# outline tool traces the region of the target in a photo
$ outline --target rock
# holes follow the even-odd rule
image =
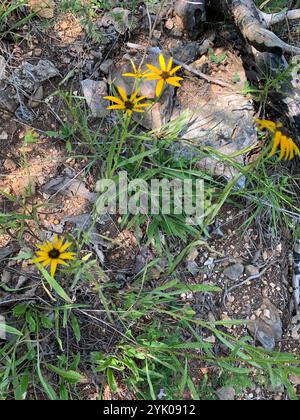
[[[201,23],[206,20],[205,0],[193,0],[189,1],[183,0],[177,0],[175,4],[175,12],[177,16],[181,19],[184,29],[188,32],[189,36],[195,39],[198,37]]]
[[[162,96],[158,102],[151,106],[151,110],[144,113],[141,121],[141,114],[133,114],[133,118],[137,121],[139,121],[142,126],[148,129],[158,129],[163,125],[170,121],[173,107],[174,88],[168,85],[167,85]],[[132,72],[132,66],[130,62],[124,60],[112,69],[111,78],[114,85],[123,87],[129,96],[134,91],[136,79],[129,77],[123,77],[122,74],[125,73]],[[155,99],[156,81],[147,81],[143,78],[139,84],[139,91],[141,96],[145,96],[150,99]],[[157,54],[149,54],[144,61],[143,70],[146,70],[146,64],[152,64],[155,66],[159,67],[158,58]],[[137,67],[138,68],[143,56],[137,55],[134,60]]]
[[[48,19],[52,19],[54,17],[55,9],[55,4],[54,0],[28,0],[28,5],[32,12],[36,13],[40,18]]]
[[[7,132],[3,131],[0,133],[0,141],[3,141],[8,140],[8,136],[9,137]]]
[[[15,171],[17,168],[17,166],[12,159],[6,159],[3,164],[5,170],[9,172]]]
[[[268,299],[264,299],[262,307],[262,313],[259,318],[253,321],[249,322],[248,327],[249,332],[265,349],[270,350],[274,350],[277,342],[281,340],[283,332],[283,328],[281,318],[281,313]]]
[[[188,271],[194,276],[196,276],[199,272],[199,268],[198,264],[194,261],[188,261],[186,265]]]
[[[92,193],[85,187],[84,183],[79,181],[76,177],[76,173],[72,170],[66,167],[61,175],[54,178],[45,184],[41,188],[41,192],[51,195],[58,193],[71,197],[75,196],[79,196],[93,203],[96,201],[97,195],[96,193]]]
[[[18,101],[16,95],[16,93],[13,87],[6,84],[0,82],[0,109],[2,109],[11,113],[14,113],[18,105]]]
[[[106,60],[100,65],[100,69],[102,73],[105,73],[103,74],[108,75],[110,72],[114,63],[114,61],[110,59],[107,60]]]
[[[224,270],[224,275],[230,279],[231,280],[237,280],[242,276],[244,272],[244,268],[243,264],[239,263],[237,263],[228,267]]]
[[[127,30],[132,28],[132,26],[134,22],[130,11],[126,9],[124,9],[120,7],[116,7],[109,12],[105,13],[101,21],[101,26],[107,27],[111,25],[113,25],[113,26],[118,33],[124,35]]]
[[[17,250],[16,246],[12,245],[8,245],[8,246],[0,248],[0,261],[3,260],[12,254]]]
[[[103,81],[95,81],[88,79],[81,81],[81,85],[85,99],[92,112],[92,114],[95,118],[98,117],[103,117],[108,105],[108,101],[104,99],[104,96],[107,95],[107,84]]]
[[[245,268],[245,273],[247,276],[248,277],[258,275],[260,271],[259,271],[258,267],[251,265],[247,265]]]
[[[43,100],[44,94],[44,90],[43,86],[40,86],[37,90],[32,96],[29,102],[29,106],[32,108],[35,108],[39,106],[41,101]]]
[[[243,95],[235,91],[217,85],[213,83],[209,84],[202,79],[195,77],[186,78],[181,82],[181,88],[177,90],[177,95],[175,105],[173,109],[171,120],[180,119],[182,124],[181,141],[173,143],[173,152],[177,157],[196,158],[200,153],[196,151],[203,147],[211,148],[226,156],[235,155],[235,160],[240,164],[244,165],[244,156],[242,151],[258,144],[257,132],[253,117],[255,113],[253,102]],[[219,158],[211,153],[210,156],[201,159],[196,166],[214,175],[223,176],[228,179],[232,179],[239,171],[224,162],[224,159]],[[240,78],[240,90],[247,79],[241,58],[228,54],[228,63],[225,69],[218,72],[215,77],[226,80],[229,74],[233,75],[237,72]],[[210,60],[207,56],[205,64],[210,65]]]
[[[199,254],[200,253],[196,250],[198,249],[195,249],[189,253],[186,259],[186,262],[193,262],[198,258]]]
[[[0,81],[4,79],[5,78],[6,62],[6,61],[4,57],[0,55]]]
[[[145,246],[142,246],[140,250],[140,251],[136,257],[136,258],[133,270],[133,274],[137,274],[141,272],[146,266],[150,262],[153,260],[154,256],[149,247]]]
[[[59,72],[52,62],[48,60],[40,60],[37,65],[32,65],[31,63],[25,62],[21,68],[15,70],[9,79],[10,83],[13,85],[17,83],[19,87],[30,93],[35,92],[42,83],[50,79],[59,75]]]
[[[236,392],[234,388],[232,387],[222,387],[217,390],[216,393],[220,401],[221,400],[234,400],[236,396]]]
[[[206,54],[209,48],[213,47],[214,43],[213,42],[215,38],[215,34],[213,34],[201,44],[196,41],[189,41],[182,39],[172,39],[169,46],[170,54],[178,60],[187,64],[194,62],[200,55]]]

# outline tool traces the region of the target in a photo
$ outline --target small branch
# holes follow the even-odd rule
[[[300,19],[300,9],[293,9],[295,10],[290,10],[286,12],[284,12],[269,14],[259,11],[260,16],[263,18],[266,23],[267,27],[269,27],[275,24],[279,23],[283,21],[296,19]]]
[[[187,71],[212,84],[214,84],[234,90],[234,86],[226,82],[224,82],[218,79],[216,79],[205,74],[199,71],[194,69],[182,62],[174,58],[174,63],[181,66]],[[135,44],[128,42],[127,44],[128,48],[137,50],[142,51],[146,51],[153,54],[153,53],[158,55],[162,53],[162,51],[160,48],[156,47],[147,48],[139,44]]]

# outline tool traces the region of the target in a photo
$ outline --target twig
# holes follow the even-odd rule
[[[294,297],[295,309],[297,313],[298,314],[300,310],[300,273],[299,269],[300,263],[300,241],[297,241],[297,242],[294,248],[294,270],[292,282],[293,282],[293,291]]]
[[[188,65],[174,58],[174,63],[181,66],[187,71],[203,79],[212,84],[214,84],[234,90],[234,86],[228,83],[212,77],[205,74],[200,71],[194,69]],[[139,44],[136,44],[128,42],[127,45],[128,48],[143,51],[148,51],[148,53],[153,53],[158,55],[162,53],[162,51],[160,48],[156,47],[147,48]]]
[[[249,277],[238,284],[234,285],[225,291],[223,299],[223,303],[225,304],[225,301],[229,293],[238,288],[244,285],[249,282],[257,279],[262,277],[269,269],[269,268],[277,263],[277,261],[273,261],[273,262],[269,264],[259,273],[255,275],[249,276]]]

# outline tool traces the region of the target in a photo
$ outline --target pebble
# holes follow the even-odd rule
[[[0,133],[0,140],[8,140],[8,136],[9,137],[7,132],[3,131]]]
[[[234,400],[236,395],[235,389],[232,387],[222,387],[224,388],[220,388],[216,391],[217,397],[218,395],[219,400]]]
[[[259,274],[259,270],[256,266],[252,265],[247,265],[245,269],[245,272],[247,276],[248,277],[252,276],[257,275]]]
[[[228,267],[224,270],[224,275],[230,279],[233,280],[237,280],[243,275],[244,271],[244,267],[241,263],[237,263],[233,265]]]
[[[228,302],[231,303],[235,302],[235,297],[229,294],[227,298]]]
[[[6,159],[3,164],[5,170],[8,171],[15,171],[17,168],[17,166],[12,159]]]
[[[114,63],[113,60],[109,59],[105,60],[100,66],[100,68],[101,72],[105,74],[106,75],[108,75],[109,74],[112,67]]]

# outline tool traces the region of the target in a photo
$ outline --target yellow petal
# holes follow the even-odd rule
[[[258,124],[260,129],[267,129],[272,132],[275,132],[277,127],[276,123],[273,122],[268,120],[264,120],[256,119],[257,124]]]
[[[128,98],[126,93],[124,89],[120,86],[118,87],[117,88],[119,93],[124,102],[128,101]]]
[[[68,266],[68,264],[63,260],[59,258],[57,261],[57,263],[64,266]]]
[[[54,277],[57,269],[57,264],[58,264],[57,260],[52,260],[51,263],[51,272],[50,270],[51,277],[55,278]]]
[[[52,249],[52,244],[48,242],[44,243],[46,244],[39,245],[35,245],[38,246],[36,247],[42,250],[43,251],[47,252]]]
[[[286,155],[288,147],[287,137],[282,135],[281,140],[281,152],[279,158],[279,160],[282,160],[285,155]]]
[[[134,91],[130,98],[130,100],[132,103],[137,96],[139,92],[137,89],[135,92]]]
[[[269,155],[268,157],[272,157],[276,152],[279,146],[281,139],[282,134],[281,133],[280,131],[277,131],[275,134],[273,142],[274,143],[273,146],[272,150]]]
[[[177,87],[181,87],[180,83],[176,80],[175,79],[177,78],[170,78],[166,80],[167,83],[173,86]]]
[[[159,80],[161,79],[161,75],[157,75],[153,74],[151,75],[146,77],[147,82],[148,81],[155,80]]]
[[[146,99],[147,97],[146,96],[143,96],[136,98],[135,103],[140,102],[142,100]]]
[[[106,99],[112,102],[114,102],[120,105],[123,105],[123,101],[119,98],[111,96],[107,96],[103,98]]]
[[[62,260],[66,259],[75,260],[75,255],[77,254],[70,252],[66,253],[62,253],[59,257],[59,259],[63,259]]]
[[[39,256],[48,258],[48,256],[49,252],[43,251],[38,251],[35,253]]]
[[[60,249],[60,253],[64,253],[64,251],[68,249],[72,244],[72,242],[68,242],[64,244]]]
[[[150,69],[154,74],[161,75],[162,71],[154,66],[150,64],[147,64],[148,69]]]
[[[45,267],[49,265],[51,263],[51,259],[49,258],[44,262],[43,261],[42,266]]]
[[[137,78],[138,76],[138,74],[130,73],[125,73],[121,75],[124,77],[130,77]]]
[[[182,66],[180,65],[176,67],[171,70],[170,68],[170,75],[173,75],[174,74],[182,68]]]
[[[173,58],[171,57],[168,64],[167,69],[168,72],[170,72],[172,68],[173,62]]]
[[[54,248],[58,248],[58,246],[59,240],[57,235],[55,235],[54,238],[53,242],[53,246]]]
[[[166,64],[165,59],[162,53],[161,55],[160,53],[159,58],[159,62],[160,66],[163,71],[166,71]]]
[[[159,80],[156,87],[156,96],[159,97],[161,96],[165,83],[164,80]]]
[[[63,244],[64,240],[64,239],[62,236],[61,238],[58,242],[56,248],[60,250]]]
[[[134,109],[137,109],[147,107],[151,105],[149,104],[136,104],[134,107]]]
[[[106,109],[111,110],[121,110],[125,109],[125,106],[123,105],[114,105],[110,106]]]
[[[31,261],[32,264],[38,263],[42,262],[46,260],[46,261],[48,260],[48,256],[46,256],[46,258],[41,256],[41,257],[36,258],[32,260]]]

